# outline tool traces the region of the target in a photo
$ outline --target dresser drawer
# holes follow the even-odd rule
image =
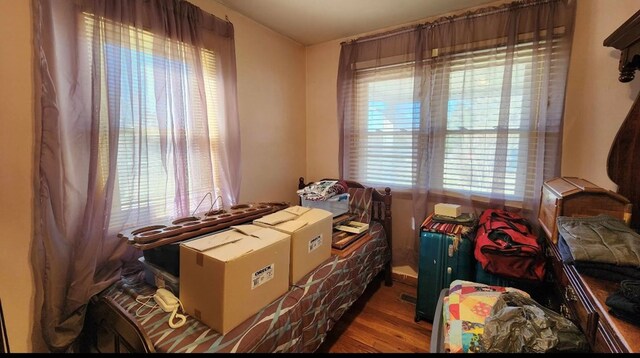
[[[568,283],[560,287],[560,294],[563,302],[569,310],[575,323],[582,331],[585,335],[588,341],[593,342],[598,322],[598,314],[593,303],[582,286],[574,267],[570,265],[563,265],[561,274],[565,277],[560,279],[560,282],[565,281]]]
[[[551,244],[547,243],[546,251],[547,261],[547,267],[551,270],[554,281],[556,281],[560,287],[564,287],[568,285],[568,279],[566,275],[563,271],[564,264],[562,262],[556,245]]]

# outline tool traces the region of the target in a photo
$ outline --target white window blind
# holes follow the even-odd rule
[[[354,107],[356,120],[352,128],[347,129],[349,140],[344,146],[351,152],[347,175],[355,180],[371,185],[391,185],[397,187],[407,187],[411,185],[413,174],[416,168],[415,163],[416,149],[413,144],[413,135],[418,123],[413,113],[418,107],[413,101],[413,64],[357,71]]]
[[[547,111],[546,117],[561,118],[562,104],[551,105],[548,99],[554,96],[561,99],[564,83],[554,78],[564,78],[560,72],[566,69],[565,57],[559,56],[561,50],[555,42],[551,53],[535,50],[532,43],[524,43],[517,46],[514,55],[508,58],[506,48],[502,48],[449,55],[431,63],[432,96],[426,102],[435,127],[431,129],[436,142],[433,148],[434,167],[430,172],[431,189],[489,196],[497,194],[517,201],[533,193],[533,175],[537,161],[538,111]],[[419,145],[412,132],[418,129],[419,102],[414,101],[413,63],[400,66],[361,70],[357,72],[354,96],[356,125],[352,128],[346,128],[351,160],[348,167],[348,177],[373,185],[379,184],[395,186],[398,190],[410,187],[416,174],[416,155]],[[534,71],[544,66],[551,68],[548,77],[543,76],[544,71]]]
[[[124,227],[162,222],[177,215],[175,196],[179,190],[187,193],[190,211],[194,209],[209,192],[214,200],[220,192],[210,184],[220,182],[220,173],[214,170],[219,150],[218,114],[221,110],[217,102],[216,63],[215,53],[205,49],[194,49],[191,45],[170,40],[142,30],[84,14],[85,35],[90,57],[94,56],[93,46],[100,46],[98,65],[93,71],[99,71],[101,80],[100,135],[99,153],[102,179],[106,180],[109,170],[109,155],[117,150],[117,166],[109,228],[117,232]],[[117,148],[110,148],[108,116],[115,116],[120,124]],[[199,79],[196,75],[200,70],[203,74],[206,105],[199,100]],[[186,162],[177,154],[175,144],[182,141],[186,144]],[[195,50],[199,53],[202,67],[196,70]],[[186,180],[180,180],[179,169],[183,167]],[[205,201],[200,209],[209,209],[210,201]],[[115,95],[119,100],[119,106],[113,106]],[[159,77],[170,78],[170,81],[157,81]],[[116,32],[111,30],[118,27],[125,28]],[[160,118],[166,118],[166,123],[160,123]],[[212,173],[213,179],[203,173]],[[202,158],[212,158],[208,163]],[[223,204],[218,200],[216,208]],[[118,113],[111,112],[118,107]],[[189,110],[180,107],[188,106]]]
[[[550,79],[563,77],[559,71],[563,71],[567,63],[559,63],[559,47],[555,43],[550,55],[546,51],[535,50],[532,43],[525,43],[517,46],[509,62],[505,48],[489,51],[476,51],[471,54],[456,55],[446,62],[446,70],[442,72],[447,81],[446,102],[434,100],[433,112],[446,117],[446,125],[444,151],[442,155],[442,188],[446,191],[458,191],[483,195],[499,194],[509,199],[520,200],[533,195],[534,187],[533,179],[539,155],[537,145],[539,110],[547,111],[546,118],[560,118],[562,105],[551,105],[548,99],[554,96],[560,99],[565,84]],[[548,78],[539,68],[550,67]],[[446,103],[446,108],[436,108],[441,103]],[[544,136],[555,135],[547,131]]]

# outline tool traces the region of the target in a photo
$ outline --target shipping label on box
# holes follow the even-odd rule
[[[253,273],[251,279],[251,288],[253,289],[269,281],[274,278],[275,266],[276,264],[272,263],[268,265]]]
[[[253,221],[255,225],[272,228],[291,235],[290,284],[294,284],[311,271],[331,256],[331,241],[333,226],[333,214],[326,210],[297,206],[293,206]],[[289,220],[282,220],[288,216]]]
[[[321,234],[317,236],[309,241],[308,249],[308,253],[310,253],[317,249],[321,247],[323,242],[323,235]]]
[[[254,225],[242,225],[220,232],[185,242],[180,244],[180,296],[186,313],[200,320],[221,334],[225,334],[288,291],[289,287],[289,276],[291,240],[291,235],[273,229]]]

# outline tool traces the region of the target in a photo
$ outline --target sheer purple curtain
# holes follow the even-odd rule
[[[123,271],[135,264],[141,253],[116,237],[121,230],[192,214],[204,197],[213,198],[199,209],[234,205],[239,195],[240,179],[240,144],[237,108],[234,36],[232,24],[204,12],[186,1],[167,0],[34,0],[36,69],[36,200],[34,269],[37,275],[38,311],[43,336],[51,351],[68,350],[81,331],[88,299],[119,278]]]
[[[490,7],[383,34],[371,36],[342,44],[338,78],[338,115],[341,134],[341,175],[346,179],[358,180],[371,185],[390,185],[397,191],[410,193],[413,211],[413,235],[394,239],[394,266],[408,265],[417,269],[419,226],[437,202],[461,204],[465,212],[479,213],[489,207],[517,211],[535,223],[543,181],[560,174],[564,97],[575,10],[575,0],[528,0]]]

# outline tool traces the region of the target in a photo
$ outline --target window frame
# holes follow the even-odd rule
[[[113,46],[119,47],[119,51],[127,51],[140,53],[134,56],[144,56],[145,67],[149,66],[148,62],[154,63],[158,57],[162,57],[162,62],[171,63],[177,62],[181,69],[190,68],[187,72],[196,73],[192,65],[182,58],[172,58],[154,52],[151,44],[158,40],[171,42],[180,47],[185,47],[200,53],[205,92],[207,100],[204,104],[207,116],[203,119],[207,128],[202,134],[208,134],[210,157],[215,183],[221,183],[220,174],[213,164],[219,161],[218,154],[220,147],[220,130],[216,121],[220,114],[220,108],[216,108],[214,104],[217,89],[215,83],[219,73],[215,72],[216,64],[216,51],[170,38],[163,34],[158,34],[107,18],[101,17],[97,19],[94,14],[84,12],[79,15],[84,31],[80,31],[80,42],[85,40],[92,66],[92,71],[99,70],[102,86],[100,93],[101,98],[101,126],[108,126],[108,121],[104,119],[107,115],[107,93],[110,83],[105,72],[109,64],[104,61],[100,62],[100,69],[94,69],[92,60],[93,52],[91,48],[96,45],[87,35],[95,25],[95,21],[109,23],[116,23],[120,26],[129,27],[129,34],[133,42],[137,44],[137,48],[126,47],[121,43],[109,39],[109,34],[101,33],[93,36],[100,36],[101,58],[105,59],[108,55],[104,47]],[[145,194],[150,199],[146,202],[131,200],[124,202],[120,187],[127,180],[120,171],[121,160],[118,159],[114,174],[112,201],[108,232],[115,235],[127,222],[127,218],[137,216],[147,218],[138,225],[146,225],[161,221],[166,221],[176,216],[175,210],[159,209],[160,205],[148,205],[159,200],[162,195],[152,195],[154,190],[150,189]],[[212,195],[212,209],[222,208],[221,189],[217,186],[213,188],[215,193],[189,190],[189,195],[198,194],[197,201],[201,203],[208,195]],[[109,151],[114,150],[106,145],[108,149],[103,152],[103,146],[99,145],[100,155],[98,176],[102,182],[106,182],[108,174]],[[135,126],[124,126],[121,117],[119,131],[136,132]],[[173,175],[173,171],[167,170],[165,174],[165,189]],[[144,135],[137,134],[140,141],[149,142],[150,132],[145,132]],[[158,141],[163,137],[159,126],[152,136]],[[138,73],[147,78],[149,69],[145,68]],[[117,150],[120,156],[122,142],[120,137]],[[143,120],[146,124],[151,114],[145,113]],[[148,188],[154,187],[147,176]],[[136,188],[132,196],[141,195]],[[168,216],[158,212],[175,212]],[[163,191],[167,194],[172,193],[170,188]],[[99,31],[103,32],[102,25],[98,23]],[[173,193],[177,184],[173,179]],[[187,156],[194,155],[190,149]],[[148,96],[140,95],[146,101]],[[108,140],[107,138],[100,137],[101,141]],[[148,154],[144,159],[151,159]],[[101,128],[106,131],[111,129]]]

